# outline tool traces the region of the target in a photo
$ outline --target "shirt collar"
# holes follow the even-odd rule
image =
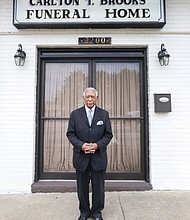
[[[94,104],[93,108],[91,108],[92,117],[93,117],[95,109],[96,106]],[[85,110],[88,115],[88,111],[91,109],[89,108],[88,108],[85,104]]]

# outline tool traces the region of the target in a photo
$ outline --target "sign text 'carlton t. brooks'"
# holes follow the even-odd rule
[[[76,27],[137,27],[163,27],[165,23],[165,4],[164,0],[14,0],[14,25],[19,28],[42,27],[71,27],[69,28]]]

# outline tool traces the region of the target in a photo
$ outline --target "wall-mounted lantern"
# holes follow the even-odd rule
[[[165,48],[164,44],[161,44],[161,51],[159,51],[158,56],[160,65],[163,66],[167,66],[169,63],[169,58],[170,56]]]
[[[16,66],[23,66],[25,62],[26,54],[22,49],[22,45],[20,43],[18,46],[18,49],[15,55],[14,54],[14,58]]]

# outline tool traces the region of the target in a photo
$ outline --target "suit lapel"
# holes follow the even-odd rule
[[[99,108],[96,106],[93,118],[92,123],[93,126],[95,122],[96,124],[97,119],[100,118],[100,113],[99,115],[100,111]]]
[[[84,119],[88,126],[89,126],[89,124],[88,119],[86,113],[84,105],[81,109],[81,115],[83,119]]]

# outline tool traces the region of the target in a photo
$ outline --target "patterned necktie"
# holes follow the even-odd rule
[[[92,111],[93,110],[89,109],[87,117],[88,117],[89,124],[91,127],[92,119]]]

